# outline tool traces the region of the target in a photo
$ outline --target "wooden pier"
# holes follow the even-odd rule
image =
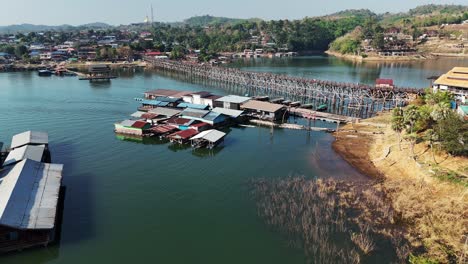
[[[272,98],[282,97],[293,102],[299,102],[303,105],[312,105],[316,108],[320,105],[326,104],[329,112],[343,116],[362,117],[370,117],[379,111],[391,109],[398,106],[403,106],[424,93],[424,89],[395,87],[391,88],[370,86],[362,84],[337,82],[303,78],[285,75],[257,72],[252,72],[220,66],[202,65],[176,61],[146,58],[147,62],[155,68],[165,72],[172,72],[187,77],[190,81],[197,79],[214,82],[216,86],[231,90],[236,90],[240,94],[247,94],[251,96],[266,95]],[[329,117],[317,114],[325,119]]]
[[[336,131],[334,129],[319,127],[306,126],[302,125],[287,123],[277,123],[269,121],[254,119],[253,119],[249,121],[249,122],[256,125],[269,127],[273,127],[286,129],[297,130],[305,130],[312,131],[325,132],[332,133]]]

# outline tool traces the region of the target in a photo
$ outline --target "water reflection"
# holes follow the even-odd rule
[[[111,87],[111,81],[109,80],[110,81],[106,81],[90,82],[90,86],[93,88],[99,89],[103,88],[107,89]]]

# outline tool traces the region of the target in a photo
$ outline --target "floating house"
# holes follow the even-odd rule
[[[165,106],[172,107],[176,107],[179,103],[183,102],[181,98],[167,97],[156,97],[155,100],[160,102],[167,103]]]
[[[155,114],[160,117],[169,118],[173,117],[181,113],[182,112],[181,110],[168,108],[163,107],[159,107],[149,111],[148,113]]]
[[[39,162],[46,162],[46,149],[45,145],[36,145],[38,146],[31,145],[28,145],[20,147],[14,149],[10,152],[8,154],[3,164],[3,166],[10,166],[27,159]]]
[[[213,129],[211,130],[204,131],[195,136],[190,139],[192,147],[197,148],[205,147],[209,149],[211,149],[222,143],[226,135],[226,133],[216,130]]]
[[[199,133],[197,130],[193,129],[189,129],[181,131],[172,134],[168,136],[168,139],[173,143],[183,144],[188,142],[191,138]]]
[[[192,93],[194,92],[189,91],[181,91],[165,89],[158,89],[156,90],[148,91],[144,93],[145,99],[155,100],[157,97],[166,97],[173,98],[182,99],[183,96],[191,94]]]
[[[214,95],[209,92],[203,91],[199,92],[193,93],[192,94],[186,95],[183,97],[183,101],[190,104],[201,105],[206,105],[210,107],[214,107],[215,100],[216,100],[222,97],[220,96]]]
[[[376,79],[375,87],[380,88],[394,88],[394,83],[392,79]]]
[[[195,120],[184,118],[177,117],[173,117],[166,121],[166,124],[172,126],[181,130],[185,130],[190,128],[190,126],[196,122]]]
[[[2,253],[40,246],[46,246],[55,240],[55,226],[57,215],[57,210],[62,178],[63,165],[43,163],[28,159],[25,159],[4,172],[1,176],[0,193],[0,252]]]
[[[57,164],[42,163],[41,161],[51,160],[47,150],[48,142],[48,133],[28,131],[14,136],[12,140],[12,149],[5,160],[3,168],[0,172],[0,253],[16,251],[39,246],[46,246],[55,240],[55,232],[57,217],[57,210],[60,193],[62,178],[63,165]]]
[[[147,112],[142,111],[138,111],[136,112],[132,114],[131,113],[131,117],[138,119],[140,119],[142,115],[146,113]]]
[[[251,100],[241,106],[245,110],[247,115],[256,118],[266,120],[274,121],[283,119],[286,113],[286,107],[282,105],[277,104],[273,104],[268,102],[259,101],[255,100]]]
[[[235,110],[224,108],[217,107],[212,110],[212,112],[223,114],[230,117],[230,118],[237,119],[242,116],[242,114],[245,112],[242,110]]]
[[[80,80],[99,81],[109,81],[116,78],[116,76],[112,76],[111,73],[111,69],[109,65],[105,64],[94,64],[96,65],[91,65],[88,70],[88,74],[87,77],[81,78],[80,79]]]
[[[150,130],[154,137],[155,136],[164,137],[171,134],[176,133],[174,132],[178,131],[178,128],[171,125],[157,125],[159,126],[152,127]]]
[[[137,121],[133,120],[125,120],[120,123],[116,123],[115,126],[115,131],[116,133],[132,135],[139,136],[143,136],[148,133],[147,132],[147,131],[151,126],[150,124],[144,121],[138,120]]]
[[[31,131],[27,131],[13,136],[12,141],[10,147],[12,150],[26,145],[43,145],[47,148],[49,142],[48,138],[48,134],[44,132]]]
[[[224,124],[227,120],[228,119],[226,115],[220,113],[212,112],[205,110],[201,110],[188,108],[181,113],[181,117],[184,118],[198,121],[202,122],[207,123],[213,126],[218,126]]]
[[[250,97],[246,97],[234,95],[229,95],[216,99],[214,105],[216,107],[230,109],[237,110],[241,110],[241,105],[247,102],[252,99]]]
[[[177,105],[177,108],[188,108],[202,110],[207,110],[211,107],[209,105],[199,104],[195,104],[185,102],[183,103],[179,103],[181,104]]]

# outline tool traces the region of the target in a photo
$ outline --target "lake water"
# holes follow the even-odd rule
[[[251,180],[259,178],[272,178],[302,175],[309,177],[335,177],[346,180],[361,180],[365,179],[331,150],[332,136],[327,133],[284,130],[271,130],[267,128],[231,128],[223,148],[212,151],[194,151],[189,148],[176,148],[166,143],[155,141],[139,142],[117,138],[113,131],[113,124],[126,118],[137,109],[138,103],[133,100],[147,90],[160,88],[197,91],[204,90],[223,95],[225,91],[216,87],[204,86],[162,76],[150,71],[121,71],[118,78],[107,84],[94,84],[74,78],[38,77],[35,72],[0,73],[0,140],[8,146],[12,135],[28,130],[48,131],[53,161],[65,164],[64,184],[67,188],[60,244],[43,249],[31,250],[1,257],[0,263],[234,263],[304,263],[305,258],[301,250],[288,247],[287,242],[281,235],[269,229],[256,213],[255,203],[251,196]],[[384,64],[380,65],[354,64],[326,57],[311,57],[276,61],[238,62],[237,66],[254,70],[291,74],[320,79],[370,83],[377,77],[394,78],[399,85],[426,87],[428,76],[443,73],[453,66],[468,63],[454,59],[430,63],[426,62],[403,65]],[[334,125],[317,122],[317,126],[334,127]]]

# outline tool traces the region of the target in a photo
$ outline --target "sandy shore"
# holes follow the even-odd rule
[[[356,55],[347,54],[343,54],[336,52],[328,50],[328,51],[324,52],[329,55],[349,60],[361,62],[378,62],[382,61],[395,62],[414,61],[418,61],[432,59],[436,59],[437,57],[430,54],[424,54],[412,56],[372,56],[364,57]]]
[[[409,143],[402,142],[400,151],[397,133],[391,130],[390,124],[391,116],[389,112],[380,116],[366,120],[359,124],[345,125],[340,132],[335,133],[336,141],[332,146],[343,158],[362,172],[371,177],[379,177],[379,183],[385,190],[391,200],[393,207],[397,210],[408,225],[410,233],[406,235],[413,248],[426,248],[425,256],[443,263],[448,263],[451,258],[460,259],[466,251],[465,244],[468,232],[468,189],[465,185],[445,180],[441,180],[440,176],[449,171],[466,177],[468,173],[468,158],[451,157],[443,153],[434,155],[426,144],[422,143],[415,146],[416,161],[411,158]]]

